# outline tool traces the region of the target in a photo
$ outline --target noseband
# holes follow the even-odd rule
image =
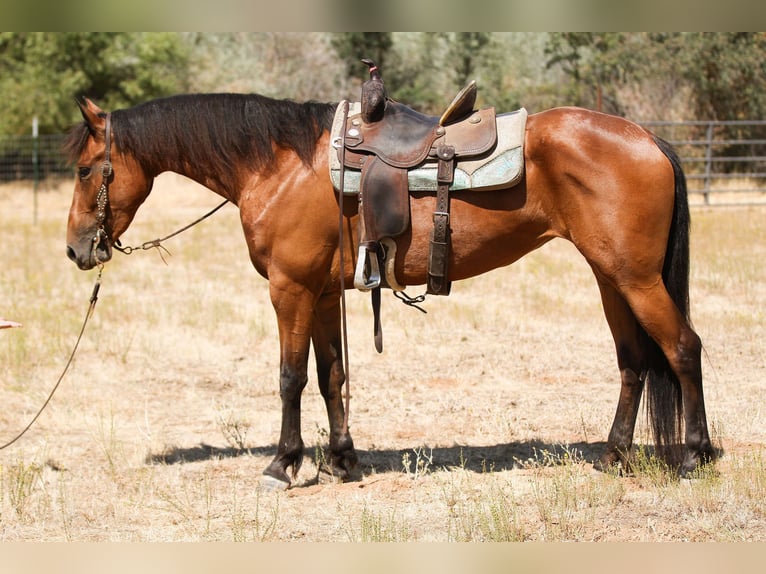
[[[105,226],[106,220],[106,209],[109,201],[108,194],[108,182],[113,173],[113,167],[111,161],[111,114],[106,112],[105,121],[105,156],[101,168],[102,181],[96,199],[97,208],[96,219],[98,226],[95,236],[93,238],[93,255],[98,265],[102,264],[96,252],[97,247],[102,240],[108,240],[108,234]]]

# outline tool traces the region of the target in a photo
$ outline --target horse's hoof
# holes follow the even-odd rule
[[[678,473],[680,478],[685,479],[693,479],[700,478],[703,472],[708,466],[707,464],[696,461],[685,461],[679,469]]]
[[[615,473],[618,475],[623,475],[628,465],[626,460],[615,450],[611,450],[604,453],[598,460],[593,463],[593,468],[597,471],[605,473]]]
[[[262,475],[261,480],[261,485],[265,491],[270,492],[287,490],[290,486],[290,482],[286,482],[269,475]]]
[[[341,484],[346,481],[345,473],[334,472],[323,466],[323,467],[319,469],[317,476],[317,480],[318,484]]]
[[[698,478],[701,472],[711,468],[714,462],[718,458],[718,454],[713,448],[707,448],[695,453],[687,453],[682,464],[679,469],[679,474],[681,478]]]

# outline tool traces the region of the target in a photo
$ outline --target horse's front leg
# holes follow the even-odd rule
[[[291,483],[290,468],[292,479],[296,477],[303,461],[304,445],[301,435],[301,394],[307,383],[307,368],[314,297],[310,292],[297,285],[278,286],[273,281],[270,286],[272,302],[277,315],[280,345],[280,395],[282,406],[282,416],[280,436],[275,457],[264,471],[263,484],[270,488],[287,489]]]
[[[329,459],[323,462],[329,468],[323,468],[333,476],[344,480],[348,479],[358,460],[350,434],[344,420],[343,386],[346,381],[346,375],[344,370],[340,320],[339,294],[329,293],[322,296],[315,309],[312,338],[316,360],[319,388],[326,405],[330,427],[329,438]]]

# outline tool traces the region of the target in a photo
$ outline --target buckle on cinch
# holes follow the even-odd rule
[[[450,219],[450,213],[446,212],[439,211],[435,211],[432,216],[432,222],[437,223],[436,219],[438,218],[436,217],[442,217],[446,218],[446,224],[449,225]]]

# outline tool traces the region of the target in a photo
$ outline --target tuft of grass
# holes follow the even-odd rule
[[[731,485],[734,499],[744,502],[760,520],[766,518],[766,506],[764,502],[766,498],[766,461],[762,450],[758,450],[749,453],[742,457],[732,457],[732,477]]]
[[[365,503],[361,510],[358,528],[351,528],[349,532],[349,538],[351,542],[369,543],[374,542],[408,542],[414,540],[414,535],[410,526],[398,517],[396,508],[376,510]]]
[[[429,449],[427,453],[425,447],[418,447],[412,450],[414,460],[410,455],[409,451],[403,453],[402,458],[402,466],[405,473],[415,481],[429,474],[433,471],[433,449]]]
[[[533,471],[534,478],[531,483],[532,497],[539,518],[540,532],[539,536],[544,540],[579,540],[602,509],[613,509],[621,503],[626,493],[624,482],[616,473],[596,473],[577,451],[567,446],[562,446],[560,450],[552,451],[545,449],[541,451],[534,450],[534,456],[523,462],[517,461],[522,467]]]
[[[113,410],[110,406],[109,415],[104,417],[103,413],[99,413],[97,430],[93,433],[97,444],[98,444],[107,463],[110,473],[113,478],[120,476],[120,465],[124,463],[125,457],[124,445],[118,436],[116,418]]]
[[[629,471],[633,476],[638,484],[643,487],[661,493],[670,487],[678,483],[678,474],[674,469],[670,468],[666,462],[656,456],[649,448],[644,445],[638,445],[633,451],[630,458]]]
[[[277,539],[279,520],[279,496],[273,497],[274,503],[270,508],[266,508],[262,498],[263,490],[260,485],[255,488],[255,500],[251,508],[245,506],[239,501],[238,492],[239,483],[235,481],[232,489],[230,515],[230,526],[233,542],[265,542]]]
[[[222,406],[218,410],[216,418],[218,426],[229,446],[235,449],[242,451],[247,450],[247,435],[252,425],[247,420],[230,409]]]
[[[211,539],[213,519],[214,483],[210,470],[206,470],[200,479],[183,480],[181,484],[171,489],[165,488],[158,490],[158,497],[163,503],[162,508],[174,517],[174,521],[182,526],[192,540],[198,540],[203,541]]]
[[[20,458],[17,462],[9,466],[0,466],[0,501],[7,499],[17,518],[23,521],[31,518],[28,513],[35,489],[42,486],[42,477],[43,467],[35,462],[26,462]]]
[[[520,542],[528,539],[529,535],[522,513],[521,506],[510,484],[499,484],[495,479],[491,480],[489,486],[482,489],[474,495],[470,490],[464,471],[459,475],[461,479],[456,480],[454,473],[459,471],[453,471],[449,476],[448,484],[442,486],[442,499],[447,507],[447,540],[451,542]]]

